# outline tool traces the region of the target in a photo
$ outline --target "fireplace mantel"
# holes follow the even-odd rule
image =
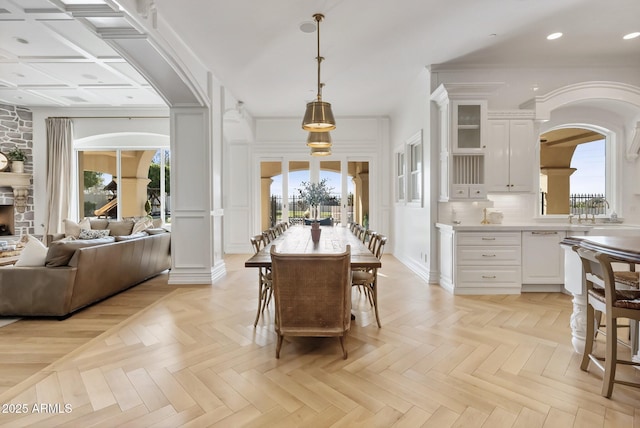
[[[31,174],[21,173],[4,172],[0,172],[0,187],[9,187],[20,186],[22,187],[31,185]]]
[[[10,187],[13,189],[14,197],[14,206],[17,212],[24,212],[26,207],[27,199],[31,182],[32,175],[24,173],[0,172],[0,187]]]

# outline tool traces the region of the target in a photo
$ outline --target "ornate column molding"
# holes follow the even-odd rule
[[[29,191],[31,186],[31,182],[32,174],[18,173],[0,172],[0,187],[10,187],[13,189],[14,199],[14,208],[19,213],[25,212],[27,204]]]
[[[12,186],[14,195],[14,207],[17,213],[25,213],[28,198],[29,190],[29,186]]]

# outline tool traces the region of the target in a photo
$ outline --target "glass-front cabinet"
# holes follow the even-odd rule
[[[452,148],[455,153],[463,153],[478,152],[484,149],[483,139],[483,134],[485,130],[486,118],[486,103],[482,102],[473,103],[458,101],[452,102],[452,138]]]
[[[494,89],[495,84],[442,84],[431,94],[431,100],[437,105],[439,117],[440,161],[440,201],[457,200],[486,199],[485,172],[485,158],[487,123],[487,97],[489,92]]]

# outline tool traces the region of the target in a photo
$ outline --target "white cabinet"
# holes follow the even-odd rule
[[[564,231],[551,230],[545,231],[534,231],[522,231],[522,284],[553,284],[560,285],[564,283],[564,254],[559,242],[567,235]]]
[[[486,98],[491,91],[495,89],[495,84],[442,84],[431,94],[431,100],[437,104],[439,119],[440,177],[440,201],[456,200],[486,199],[485,176],[485,149],[487,134],[487,103]]]
[[[488,136],[486,142],[485,160],[486,164],[486,187],[488,192],[531,192],[533,188],[536,142],[533,123],[533,119],[489,119],[488,124]]]
[[[463,232],[453,233],[445,229],[440,229],[440,270],[441,274],[440,283],[443,287],[456,294],[520,294],[521,276],[521,232]]]
[[[484,151],[485,140],[486,116],[487,105],[486,101],[452,101],[451,118],[451,145],[453,153],[464,153],[468,154],[473,153],[478,154]]]
[[[439,232],[439,250],[440,286],[455,294],[518,294],[522,292],[561,292],[564,281],[564,254],[559,242],[568,234],[577,234],[573,229],[569,233],[565,226],[556,225],[541,231],[540,227],[496,226],[455,226],[437,223],[436,226]]]

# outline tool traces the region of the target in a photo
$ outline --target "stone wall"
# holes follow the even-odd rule
[[[14,147],[17,146],[27,154],[27,159],[25,162],[24,173],[33,174],[33,159],[32,155],[33,143],[33,135],[32,112],[26,108],[9,105],[0,104],[0,151],[6,154]],[[21,213],[14,210],[15,214],[15,225],[14,235],[21,236],[28,233],[33,235],[34,231],[34,211],[33,188],[33,178],[30,183],[27,204],[25,211]],[[14,205],[14,194],[11,187],[0,187],[0,205]]]

